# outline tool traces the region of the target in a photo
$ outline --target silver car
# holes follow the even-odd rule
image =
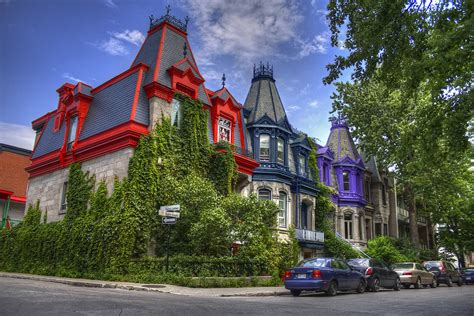
[[[399,274],[400,280],[404,288],[410,288],[411,285],[414,285],[414,288],[418,289],[423,286],[427,286],[429,285],[433,288],[437,287],[437,282],[434,274],[425,269],[421,264],[410,262],[405,263],[398,263],[393,265],[391,268]]]

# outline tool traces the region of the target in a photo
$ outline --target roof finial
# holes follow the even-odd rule
[[[168,4],[166,7],[166,15],[170,15],[169,14],[171,10],[171,6]]]
[[[222,80],[222,85],[223,89],[225,86],[226,76],[225,78],[225,73],[223,73]]]
[[[187,54],[187,44],[185,40],[183,48],[183,54],[185,58]]]
[[[189,20],[189,16],[186,16],[185,19],[185,24],[186,30],[188,25]]]
[[[155,19],[153,15],[153,14],[149,16],[150,24],[150,28],[151,28],[153,24]]]

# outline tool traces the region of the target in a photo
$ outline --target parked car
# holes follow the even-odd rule
[[[422,264],[426,269],[434,274],[437,280],[437,284],[445,284],[449,287],[452,287],[453,283],[457,283],[458,286],[462,286],[463,282],[462,276],[460,272],[454,267],[452,263],[442,260],[437,261],[426,261]]]
[[[336,296],[338,291],[347,291],[354,290],[360,293],[365,292],[366,284],[366,280],[362,274],[352,269],[344,260],[335,258],[313,258],[303,260],[296,266],[286,271],[284,284],[286,289],[290,290],[292,296],[299,296],[302,291],[309,291],[324,292],[329,296]]]
[[[464,271],[463,276],[463,280],[465,284],[474,284],[474,268],[466,268]]]
[[[399,263],[392,265],[392,269],[397,272],[400,278],[402,285],[406,288],[410,288],[411,285],[413,285],[415,289],[419,289],[423,286],[430,286],[433,288],[437,288],[437,282],[436,278],[433,273],[430,272],[424,268],[421,264],[412,262],[408,262],[404,263]]]
[[[367,289],[371,291],[378,292],[382,288],[388,288],[396,290],[394,291],[399,291],[401,287],[401,282],[398,273],[389,268],[386,264],[379,260],[370,258],[358,258],[356,259],[350,259],[346,262],[352,267],[364,275],[367,281]]]

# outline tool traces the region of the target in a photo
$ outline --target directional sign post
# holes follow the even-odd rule
[[[169,225],[173,225],[177,223],[177,218],[175,217],[163,217],[162,220],[162,224]]]
[[[170,233],[171,225],[177,224],[177,220],[180,216],[180,205],[167,205],[165,206],[161,206],[159,210],[159,215],[164,217],[162,219],[162,224],[166,225],[168,228],[167,227],[168,233],[167,239],[166,254],[166,272],[168,272],[169,268],[169,251],[170,237]]]

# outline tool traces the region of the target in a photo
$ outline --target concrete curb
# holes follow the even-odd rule
[[[276,296],[287,295],[290,293],[282,288],[277,290],[270,291],[266,290],[259,290],[255,288],[192,288],[170,285],[152,284],[152,285],[132,283],[111,282],[95,280],[77,279],[54,277],[35,275],[0,272],[0,277],[4,277],[31,280],[56,283],[79,287],[104,288],[139,291],[143,291],[164,293],[178,295],[209,297],[253,297]]]

